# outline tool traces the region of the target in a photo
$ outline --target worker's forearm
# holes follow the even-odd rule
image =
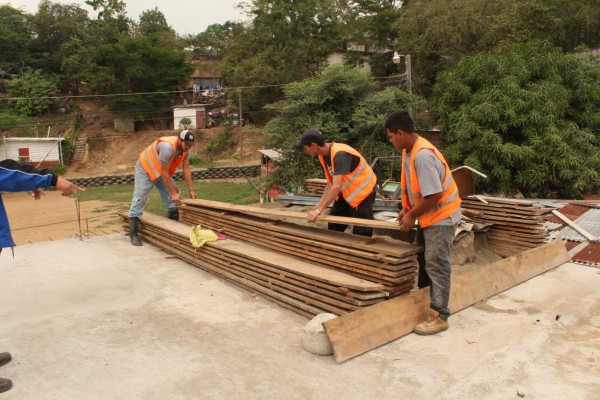
[[[322,212],[328,208],[332,201],[334,201],[341,189],[340,185],[331,185],[327,191],[323,195],[315,208],[321,212]]]
[[[412,217],[417,218],[433,209],[441,197],[441,193],[437,193],[429,196],[424,197],[422,201],[414,207],[405,213],[410,213]]]
[[[165,185],[171,194],[176,194],[178,193],[177,189],[168,173],[161,173],[161,177]]]
[[[187,186],[189,191],[193,191],[193,182],[192,178],[191,171],[184,171],[184,180]]]

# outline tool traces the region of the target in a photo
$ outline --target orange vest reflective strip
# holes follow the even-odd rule
[[[371,194],[376,184],[376,177],[372,169],[365,159],[354,149],[348,145],[337,143],[333,143],[330,149],[331,169],[335,171],[334,159],[337,152],[342,151],[353,155],[359,158],[359,163],[356,169],[350,173],[342,176],[341,193],[348,204],[355,208],[367,197]],[[319,156],[319,160],[325,173],[327,180],[331,185],[333,178],[322,156]]]
[[[422,150],[432,151],[435,155],[442,163],[445,169],[445,178],[442,184],[442,196],[436,205],[429,211],[418,217],[419,223],[421,227],[425,228],[450,216],[460,208],[461,201],[457,187],[449,167],[443,155],[428,141],[419,136],[412,149],[410,156],[410,175],[411,187],[410,189],[415,206],[423,200],[414,162],[416,154]],[[401,176],[401,194],[403,207],[410,211],[410,204],[404,167],[402,167]],[[406,150],[403,150],[402,157],[402,166],[405,165]]]
[[[173,148],[173,157],[171,158],[169,170],[169,176],[172,176],[175,172],[177,168],[186,156],[187,152],[183,152],[181,156],[176,157],[177,149],[177,144],[178,136],[168,136],[166,137],[162,137],[158,139],[145,149],[140,155],[139,159],[142,166],[149,176],[152,181],[157,180],[161,175],[162,169],[157,147],[160,142],[168,142]]]

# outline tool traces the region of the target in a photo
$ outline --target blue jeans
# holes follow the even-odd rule
[[[158,189],[162,200],[168,211],[172,211],[177,210],[177,205],[171,200],[170,193],[161,177],[154,181],[153,182],[138,160],[135,167],[134,192],[129,212],[129,217],[141,217],[146,206],[150,193],[155,185]]]
[[[425,247],[424,256],[425,271],[429,278],[430,282],[430,298],[431,302],[430,307],[439,313],[441,318],[446,319],[450,316],[450,311],[448,307],[450,292],[451,275],[450,252],[455,235],[455,225],[434,225],[423,229],[424,228],[420,228],[417,233],[416,243]]]

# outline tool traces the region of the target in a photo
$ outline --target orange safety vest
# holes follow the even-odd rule
[[[420,203],[423,199],[414,163],[416,154],[420,151],[425,149],[432,151],[435,155],[443,164],[445,168],[445,178],[442,184],[442,196],[433,209],[418,217],[419,222],[421,227],[425,228],[450,216],[460,207],[461,203],[457,186],[447,163],[442,154],[428,141],[419,136],[412,149],[410,156],[410,174],[412,198],[416,205]],[[410,205],[407,187],[406,177],[404,168],[402,168],[401,175],[401,194],[403,207],[410,211]],[[402,151],[402,166],[405,165],[406,150]]]
[[[333,143],[330,149],[331,169],[335,171],[334,159],[337,151],[343,151],[358,157],[360,161],[356,169],[348,174],[342,176],[341,193],[348,204],[355,208],[368,196],[371,194],[376,184],[376,177],[372,169],[365,159],[354,149],[348,145],[337,143]],[[319,156],[319,160],[325,173],[327,180],[331,185],[333,178],[324,160],[323,156]]]
[[[163,142],[167,142],[172,146],[174,151],[173,156],[170,162],[169,172],[169,176],[172,176],[185,157],[187,153],[185,150],[180,157],[176,157],[177,149],[177,144],[178,136],[167,136],[159,138],[144,150],[140,155],[139,159],[143,168],[148,174],[151,180],[154,181],[158,179],[161,175],[162,168],[157,149],[158,143]]]

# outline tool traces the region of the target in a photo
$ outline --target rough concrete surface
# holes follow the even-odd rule
[[[520,399],[599,399],[600,391],[600,270],[568,263],[451,317],[449,331],[425,338],[414,333],[339,365],[331,356],[320,357],[302,349],[302,331],[308,320],[149,246],[132,247],[124,235],[112,235],[82,240],[72,239],[18,246],[13,257],[8,249],[0,258],[0,351],[11,351],[14,361],[0,368],[0,377],[13,379],[14,389],[0,395],[0,399],[340,399]]]

